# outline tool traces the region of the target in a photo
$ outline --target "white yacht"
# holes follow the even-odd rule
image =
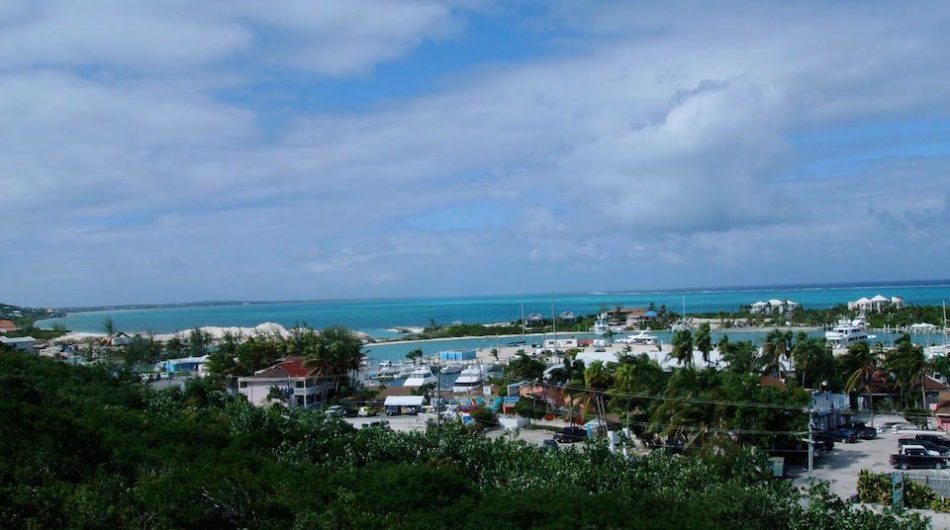
[[[417,388],[427,384],[436,384],[438,381],[438,377],[434,375],[432,371],[427,366],[421,366],[411,371],[402,386]]]
[[[866,342],[869,338],[867,330],[867,324],[864,318],[858,318],[853,320],[843,319],[839,320],[838,324],[830,331],[826,331],[825,336],[827,342],[834,348],[846,348],[850,345],[857,342]]]
[[[440,372],[446,374],[454,373],[458,373],[462,371],[463,367],[461,364],[454,363],[452,364],[448,364],[440,366]]]
[[[649,333],[644,330],[642,330],[636,334],[630,335],[615,341],[620,344],[628,344],[633,345],[637,344],[648,345],[654,345],[658,344],[658,337]]]
[[[604,319],[597,319],[594,324],[593,329],[593,333],[599,335],[606,335],[610,328]]]
[[[474,389],[477,390],[481,385],[483,381],[483,372],[481,367],[475,366],[474,366],[463,369],[454,383],[452,391],[459,393],[470,392]]]

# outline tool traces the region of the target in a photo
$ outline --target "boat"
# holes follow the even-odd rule
[[[597,319],[594,324],[593,329],[593,333],[597,335],[606,335],[610,329],[605,320],[601,319]]]
[[[658,337],[642,330],[636,334],[630,335],[615,341],[620,344],[628,344],[633,345],[637,344],[646,345],[655,345],[659,343]]]
[[[463,369],[453,385],[452,391],[458,393],[464,393],[476,390],[480,387],[483,381],[483,371],[481,367],[477,366],[474,366]]]
[[[440,372],[445,374],[458,373],[462,371],[464,367],[460,364],[448,364],[440,366]]]
[[[417,388],[427,384],[434,384],[438,383],[438,379],[429,368],[425,366],[421,366],[411,371],[402,386]]]
[[[843,319],[839,320],[838,324],[830,331],[826,331],[825,336],[826,341],[834,348],[846,348],[852,344],[859,342],[866,342],[870,338],[867,331],[867,324],[864,318],[858,318],[853,320]]]

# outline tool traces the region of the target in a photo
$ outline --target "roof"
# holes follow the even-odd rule
[[[384,406],[422,406],[424,402],[425,396],[410,395],[408,396],[387,396],[384,402]]]
[[[251,377],[265,379],[277,378],[281,379],[286,378],[304,378],[312,376],[316,370],[306,367],[304,357],[297,356],[293,357],[289,357],[269,368],[257,372]]]
[[[869,301],[876,302],[888,302],[892,301],[890,299],[879,294],[878,294]]]
[[[923,379],[923,386],[926,391],[946,392],[950,390],[950,386],[947,385],[932,377],[933,376],[926,375]]]
[[[36,341],[36,339],[27,335],[26,337],[0,337],[0,342],[7,344],[14,344],[31,343]]]
[[[14,331],[18,328],[12,321],[8,320],[0,320],[0,330],[9,331]]]

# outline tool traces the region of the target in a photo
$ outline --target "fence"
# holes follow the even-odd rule
[[[940,472],[926,473],[908,473],[904,472],[904,479],[928,486],[934,491],[937,496],[944,498],[950,497],[950,474],[945,474]]]

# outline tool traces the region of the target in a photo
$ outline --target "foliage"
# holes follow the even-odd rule
[[[632,527],[651,529],[693,528],[814,529],[853,528],[916,530],[926,527],[918,515],[879,514],[848,506],[818,487],[806,498],[788,482],[770,479],[763,453],[733,447],[689,457],[674,457],[659,453],[630,459],[610,453],[603,443],[590,443],[584,451],[548,451],[520,442],[487,438],[452,424],[424,432],[406,433],[377,428],[355,430],[343,421],[311,410],[253,407],[205,383],[190,384],[183,390],[151,391],[133,379],[115,375],[100,367],[75,367],[17,353],[0,356],[0,518],[5,528],[454,528],[495,527],[499,528]]]
[[[532,358],[523,352],[521,352],[506,365],[504,370],[506,378],[517,380],[535,381],[540,380],[546,368],[545,363],[541,360]]]

